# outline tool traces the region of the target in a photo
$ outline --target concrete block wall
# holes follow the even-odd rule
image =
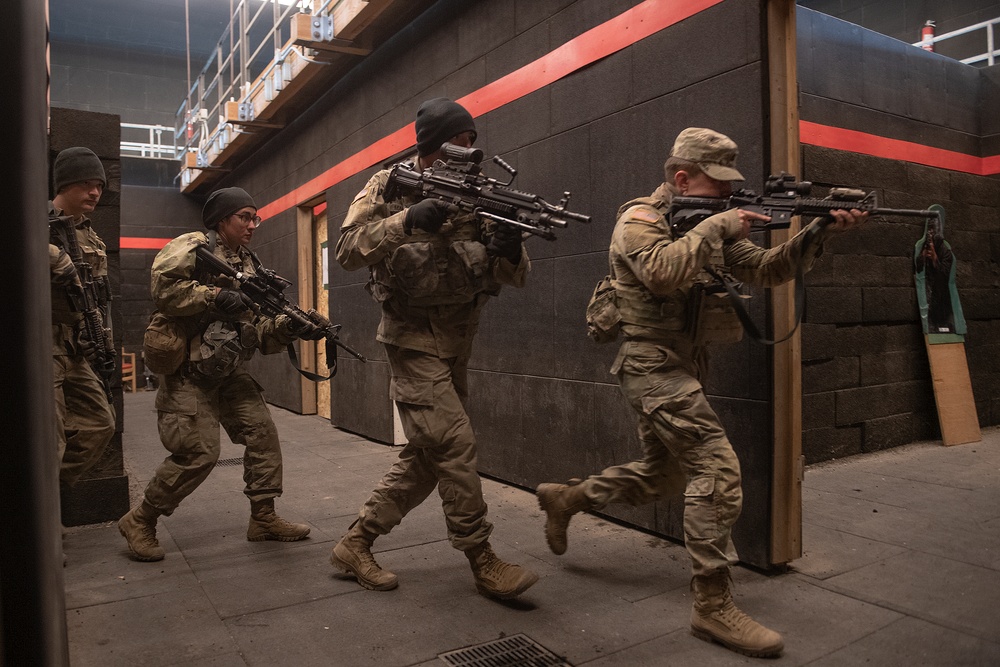
[[[485,473],[528,488],[543,481],[587,474],[639,457],[634,418],[609,371],[616,349],[594,345],[585,335],[584,308],[595,283],[606,273],[608,242],[618,206],[631,198],[648,195],[663,180],[662,164],[678,131],[692,125],[715,127],[741,144],[741,170],[756,183],[764,176],[765,99],[759,1],[728,0],[476,119],[480,145],[488,155],[499,154],[520,171],[514,187],[557,201],[564,190],[572,191],[571,208],[594,216],[592,224],[562,230],[558,242],[528,241],[533,271],[524,290],[506,289],[486,307],[471,363],[469,411],[480,442],[480,469]],[[639,0],[527,0],[472,3],[442,0],[384,45],[224,182],[243,186],[262,201],[273,201],[411,121],[421,101],[437,96],[462,97],[545,55],[571,39],[639,4]],[[742,459],[746,483],[746,501],[736,538],[744,561],[767,565],[770,485],[770,436],[769,351],[746,343],[721,352],[706,385]],[[331,319],[344,325],[343,339],[371,359],[367,366],[343,357],[331,389],[335,425],[387,442],[393,437],[387,363],[374,337],[380,310],[364,289],[368,271],[344,272],[331,259],[330,291]],[[294,209],[277,215],[262,227],[259,251],[264,262],[294,277],[296,237]],[[662,534],[680,536],[679,508],[667,502],[634,510],[612,506],[608,514]],[[373,167],[337,183],[326,192],[331,250],[351,201],[375,171]],[[701,55],[705,34],[715,35],[712,58]],[[767,316],[764,298],[754,305],[754,315],[762,324]],[[269,390],[278,377],[261,380]]]
[[[876,219],[861,232],[832,241],[807,280],[805,321],[803,327],[803,406],[804,452],[809,463],[941,437],[913,282],[912,250],[923,233],[923,219],[895,217]],[[977,69],[906,45],[840,20],[799,8],[799,73],[803,120],[979,157],[997,154],[997,68]],[[821,185],[847,185],[876,191],[884,207],[921,209],[937,202],[946,208],[945,234],[958,260],[957,286],[969,329],[965,343],[980,424],[1000,424],[997,396],[1000,380],[996,361],[1000,348],[1000,179],[834,148],[803,146],[803,177]]]
[[[922,37],[921,31],[926,21],[931,20],[936,23],[935,33],[940,35],[985,21],[1000,17],[1000,3],[995,0],[964,0],[960,2],[934,2],[927,0],[798,0],[797,5],[839,18],[865,28],[910,44],[920,41]],[[938,53],[958,60],[987,52],[985,29],[939,42],[935,47]]]
[[[229,3],[212,0],[161,0],[142,4],[141,9],[129,8],[119,0],[49,0],[51,99],[53,106],[116,114],[125,122],[174,126],[176,112],[185,97],[188,78],[185,12],[186,4],[190,15],[191,82],[195,82],[203,64],[207,61],[229,20]]]

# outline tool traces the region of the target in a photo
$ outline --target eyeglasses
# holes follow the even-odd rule
[[[244,213],[238,213],[233,215],[238,218],[246,225],[248,225],[252,222],[256,226],[260,227],[262,220],[260,216],[246,212]]]

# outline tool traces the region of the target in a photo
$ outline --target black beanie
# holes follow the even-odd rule
[[[203,222],[205,227],[209,229],[216,229],[220,221],[228,216],[245,207],[258,208],[251,196],[243,189],[237,187],[221,188],[208,196],[203,208]]]
[[[74,183],[92,180],[100,180],[104,186],[108,185],[103,165],[95,153],[86,147],[72,147],[61,151],[57,156],[53,165],[53,177],[54,193],[58,194],[63,187]]]
[[[475,132],[475,124],[473,118],[465,108],[453,101],[443,98],[435,98],[422,103],[418,110],[415,123],[418,153],[422,157],[435,152],[448,140],[464,132],[469,131]]]

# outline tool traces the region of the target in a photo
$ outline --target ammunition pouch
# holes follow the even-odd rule
[[[158,312],[154,312],[144,334],[143,349],[143,357],[145,366],[154,373],[167,375],[175,373],[186,359],[187,353],[187,338],[181,325],[177,322]]]
[[[251,324],[239,321],[233,322],[213,321],[203,332],[196,352],[191,355],[190,369],[193,375],[208,380],[217,380],[228,376],[244,361],[252,357],[260,342],[256,328]]]
[[[602,344],[614,342],[620,333],[621,314],[617,305],[616,291],[609,276],[605,276],[597,284],[586,309],[586,317],[588,336],[597,343]]]
[[[732,299],[722,284],[697,282],[691,288],[688,298],[687,334],[696,347],[712,344],[719,344],[739,342],[743,336],[743,328]],[[741,295],[742,300],[750,297]]]
[[[412,241],[400,245],[383,264],[374,267],[368,289],[376,301],[383,302],[392,297],[399,297],[409,305],[420,307],[469,303],[481,292],[496,292],[498,287],[489,278],[489,259],[484,244],[470,238],[450,239],[436,235],[431,241]]]

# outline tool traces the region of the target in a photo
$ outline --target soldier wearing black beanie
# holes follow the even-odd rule
[[[440,149],[441,145],[457,135],[467,131],[476,132],[474,120],[467,110],[457,103],[442,97],[429,100],[422,103],[418,110],[415,123],[418,153],[422,158]]]
[[[98,156],[90,149],[83,147],[72,147],[63,150],[57,156],[53,164],[53,178],[54,194],[58,194],[65,187],[74,183],[95,180],[101,181],[103,187],[107,187],[107,180],[104,168]]]
[[[257,208],[253,198],[243,189],[236,187],[218,189],[208,197],[203,208],[203,225],[209,229],[216,229],[221,220],[245,207]]]
[[[388,533],[439,484],[450,544],[467,555],[476,589],[485,596],[503,600],[518,597],[538,581],[538,574],[523,566],[504,561],[493,551],[489,538],[493,530],[476,465],[476,438],[464,406],[468,394],[467,367],[482,308],[504,285],[523,287],[531,265],[516,228],[503,243],[494,243],[500,232],[486,237],[475,214],[460,211],[433,197],[405,196],[385,198],[391,169],[384,169],[374,174],[350,206],[336,248],[336,259],[345,270],[369,269],[368,289],[381,305],[382,315],[376,338],[385,346],[391,380],[389,396],[395,402],[408,443],[359,511],[359,516],[331,551],[331,564],[367,589],[385,591],[398,587],[398,576],[378,565],[370,550],[375,539]],[[431,167],[446,141],[468,149],[477,137],[472,115],[459,104],[441,97],[421,103],[415,123],[419,170]]]

